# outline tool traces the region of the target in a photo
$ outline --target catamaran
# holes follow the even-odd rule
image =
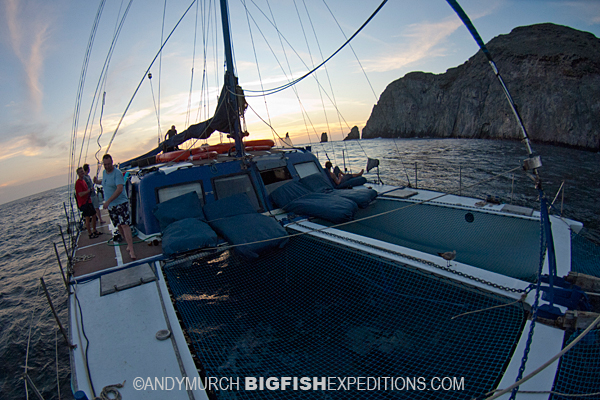
[[[247,140],[240,118],[248,105],[235,73],[227,1],[220,2],[226,61],[225,78],[213,118],[190,126],[143,155],[120,164],[131,209],[131,224],[137,233],[134,260],[112,237],[118,230],[111,224],[101,228],[106,235],[94,239],[79,234],[69,255],[69,307],[68,340],[71,347],[72,386],[75,398],[186,398],[513,398],[558,399],[564,396],[600,396],[599,280],[577,269],[575,239],[583,224],[552,213],[540,179],[541,160],[532,151],[524,125],[489,51],[456,1],[447,1],[473,34],[503,87],[524,137],[528,154],[523,166],[540,192],[538,210],[445,193],[368,181],[364,176],[350,176],[337,186],[310,148],[276,147],[273,140]],[[215,130],[229,135],[234,142],[175,149],[188,143],[208,138]],[[366,169],[380,168],[378,160],[372,159]],[[385,5],[384,0],[365,24]]]

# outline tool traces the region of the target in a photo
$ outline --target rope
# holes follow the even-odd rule
[[[600,314],[581,334],[560,352],[553,357],[534,371],[525,377],[519,380],[512,385],[502,390],[490,397],[485,400],[492,400],[497,398],[505,394],[514,389],[518,388],[519,385],[527,381],[533,377],[546,368],[563,355],[579,342],[582,339],[600,322]],[[597,395],[597,393],[592,394],[583,395],[585,396]]]
[[[106,150],[106,155],[109,151],[111,146],[122,123],[135,97],[152,66],[161,53],[164,47],[170,39],[175,31],[178,27],[193,5],[196,0],[193,0],[186,10],[175,25],[165,40],[157,53],[144,73],[140,81],[127,105],[125,110],[122,115],[112,136]]]
[[[102,390],[99,397],[94,397],[94,399],[92,400],[119,400],[123,399],[118,389],[123,387],[126,381],[123,381],[123,383],[121,383],[110,385],[105,386]]]
[[[251,26],[250,21],[249,13],[244,0],[242,0],[242,3],[246,12],[246,16],[250,37],[251,42],[257,70],[259,80],[261,88],[264,90],[264,86],[260,70],[257,53]],[[263,97],[264,102],[267,115],[267,119],[269,120],[269,123],[264,122],[271,128],[271,130],[274,142],[276,142],[275,134],[275,130],[273,129],[266,97]],[[260,119],[264,121],[260,116]],[[280,139],[279,135],[277,135]]]
[[[451,320],[467,315],[486,311],[493,309],[500,308],[512,305],[520,302],[523,303],[528,293],[524,293],[519,300],[506,304],[490,307],[478,310],[471,311],[460,314],[457,315],[451,318]]]
[[[263,91],[257,91],[247,90],[250,92],[263,93],[264,95],[268,95],[273,94],[286,89],[298,83],[307,77],[311,75],[317,70],[324,65],[336,55],[362,31],[367,24],[371,22],[371,21],[387,2],[387,0],[383,0],[381,4],[378,7],[356,32],[341,46],[332,54],[326,59],[314,68],[295,80],[284,85]]]

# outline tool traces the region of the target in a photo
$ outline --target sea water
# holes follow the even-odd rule
[[[58,225],[66,232],[67,228],[63,203],[68,201],[69,194],[66,186],[0,205],[0,399],[26,399],[23,373],[27,364],[28,374],[45,399],[54,399],[61,398],[71,398],[68,349],[48,305],[45,294],[40,290],[40,277],[44,278],[54,305],[63,324],[67,323],[67,297],[54,249],[56,243],[64,266],[66,265],[64,248]],[[312,144],[312,149],[323,165],[328,158],[335,164],[356,173],[366,166],[367,157],[380,159],[379,176],[385,184],[408,185],[485,199],[490,196],[507,203],[539,209],[538,193],[531,178],[519,168],[523,160],[528,156],[521,142],[454,139],[375,139],[371,140]],[[584,236],[600,245],[600,154],[546,145],[535,145],[534,150],[543,158],[540,173],[545,194],[554,202],[555,212],[584,223]],[[365,175],[370,180],[377,179],[377,169]],[[30,389],[29,398],[36,398]]]

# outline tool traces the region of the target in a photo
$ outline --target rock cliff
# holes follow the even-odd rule
[[[352,127],[350,133],[343,139],[344,141],[351,140],[360,139],[360,135],[359,130],[357,126],[353,126],[355,127]]]
[[[486,45],[494,59],[520,113],[528,133],[532,141],[567,145],[598,150],[600,139],[600,40],[591,34],[562,26],[547,23],[515,28],[510,34],[497,36]],[[442,74],[412,72],[388,85],[382,94],[362,132],[362,138],[389,137],[446,137],[505,139],[521,139],[521,134],[501,87],[482,52],[479,51],[465,63]]]

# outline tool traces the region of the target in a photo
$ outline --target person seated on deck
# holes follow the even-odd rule
[[[336,186],[338,186],[344,183],[350,179],[356,177],[362,176],[364,172],[364,169],[361,170],[360,173],[352,174],[345,174],[340,171],[337,175],[333,170],[332,171],[333,166],[331,162],[327,160],[325,167],[329,176]]]
[[[91,190],[88,186],[84,179],[85,173],[83,168],[79,167],[76,171],[78,178],[75,184],[75,190],[78,207],[85,219],[87,231],[90,239],[96,238],[101,234],[96,231],[96,212],[92,203],[90,195]],[[89,226],[91,221],[91,227]]]
[[[166,133],[165,137],[165,141],[173,137],[178,134],[177,133],[176,126],[172,125],[170,130]],[[163,143],[163,153],[171,152],[174,151],[179,150],[178,146],[167,146]]]

